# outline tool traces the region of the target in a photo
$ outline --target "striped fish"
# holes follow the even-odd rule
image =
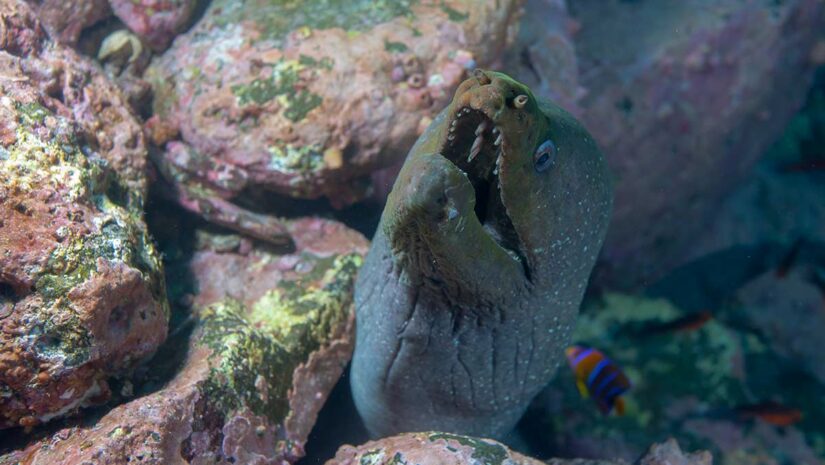
[[[603,353],[596,349],[580,345],[575,345],[566,349],[567,360],[574,373],[578,390],[583,398],[592,397],[603,414],[607,415],[615,407],[617,414],[622,415],[624,411],[624,402],[620,396],[631,387],[630,382],[619,366],[609,359]]]

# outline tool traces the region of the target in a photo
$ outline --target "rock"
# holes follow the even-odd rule
[[[774,143],[757,165],[752,176],[721,204],[715,218],[707,225],[706,232],[692,244],[689,253],[690,260],[699,260],[704,256],[744,244],[753,245],[776,243],[790,245],[801,239],[812,242],[825,242],[825,204],[821,200],[825,194],[825,174],[822,169],[825,165],[825,154],[820,150],[825,141],[825,69],[820,69],[805,106],[788,124],[781,138]]]
[[[123,180],[128,188],[124,195],[131,197],[130,202],[145,195],[147,152],[142,129],[117,87],[108,80],[97,65],[68,48],[53,44],[49,39],[33,11],[23,1],[9,0],[0,0],[0,7],[4,13],[0,35],[0,67],[3,71],[2,82],[6,87],[25,84],[39,91],[43,105],[62,117],[68,118],[78,126],[80,138],[83,142],[106,159]]]
[[[795,463],[824,464],[820,457],[825,457],[825,408],[820,401],[823,384],[799,370],[800,363],[774,351],[761,335],[728,311],[713,309],[713,317],[703,325],[672,330],[655,329],[686,315],[667,301],[607,294],[602,302],[595,302],[583,309],[574,338],[579,343],[596,347],[621,366],[632,382],[632,388],[623,396],[627,409],[623,416],[601,415],[592,399],[584,399],[579,395],[570,368],[562,367],[557,378],[537,399],[523,424],[535,436],[529,440],[556,455],[633,461],[665,433],[693,449],[708,449],[720,463]],[[741,414],[741,407],[770,400],[802,412],[802,421],[779,426],[759,417]]]
[[[198,0],[109,0],[115,15],[119,18],[135,33],[145,40],[149,46],[156,50],[164,50],[174,37],[185,28],[190,19]]]
[[[287,223],[298,249],[292,252],[275,252],[236,235],[200,233],[190,269],[194,287],[201,290],[193,300],[195,329],[190,337],[168,346],[152,365],[155,370],[184,353],[179,369],[173,362],[173,377],[158,389],[109,411],[95,425],[67,428],[0,459],[0,464],[18,463],[69,465],[86,461],[103,464],[119,464],[136,459],[146,464],[189,463],[234,463],[275,464],[292,463],[303,455],[303,446],[319,410],[350,358],[353,341],[352,287],[357,269],[368,245],[362,236],[335,222],[309,218]]]
[[[119,100],[117,92],[97,73],[97,69],[71,52],[47,41],[25,3],[3,1],[3,38],[0,53],[0,216],[0,352],[0,428],[19,426],[30,427],[74,412],[80,407],[108,400],[110,376],[126,376],[139,362],[150,356],[165,338],[169,311],[165,296],[162,266],[142,219],[142,174],[135,169],[145,164],[145,149],[141,153],[138,134],[128,130],[140,128]]]
[[[713,465],[712,457],[710,453],[706,451],[684,454],[676,441],[672,438],[661,444],[653,444],[647,454],[638,461],[638,465]]]
[[[368,442],[360,446],[345,445],[340,448],[333,459],[327,461],[325,465],[396,465],[405,464],[428,465],[472,465],[476,464],[505,465],[625,465],[629,463],[622,460],[552,459],[545,462],[530,458],[511,450],[497,441],[445,433],[429,432],[427,433],[409,433]],[[651,446],[647,454],[634,463],[638,465],[712,465],[712,456],[706,451],[688,454],[683,453],[678,444],[673,438],[664,443]]]
[[[178,128],[181,140],[169,144],[157,160],[169,180],[176,184],[183,206],[204,214],[192,205],[208,198],[216,211],[239,205],[246,192],[263,189],[292,197],[311,198],[327,197],[336,206],[348,205],[366,194],[366,174],[402,158],[427,123],[447,102],[468,68],[492,64],[508,43],[518,11],[519,1],[483,2],[468,10],[464,2],[417,3],[400,1],[330,3],[321,0],[291,4],[269,0],[239,2],[214,0],[197,25],[181,36],[145,73],[154,88],[154,113],[161,123],[153,126]],[[235,221],[230,227],[245,232],[243,221]],[[236,214],[214,213],[225,218]]]
[[[811,0],[741,2],[730,0],[715,3],[711,9],[702,0],[646,2],[575,0],[567,3],[574,22],[558,19],[570,25],[579,71],[577,80],[570,76],[570,64],[569,38],[559,26],[546,27],[542,12],[550,0],[528,2],[516,51],[526,50],[536,72],[523,64],[516,76],[534,89],[543,87],[545,95],[576,103],[567,103],[600,143],[616,177],[616,199],[614,217],[605,247],[601,281],[621,285],[636,285],[650,281],[683,262],[692,242],[704,232],[703,228],[716,213],[719,203],[742,181],[758,158],[777,137],[802,101],[812,75],[811,51],[825,22],[822,2]]]
[[[480,463],[502,465],[543,465],[540,461],[522,455],[509,449],[502,444],[496,441],[446,433],[431,432],[427,433],[409,433],[368,442],[358,447],[347,445],[340,448],[333,459],[327,461],[325,465],[355,465],[359,464],[380,465],[412,464],[421,465],[467,465]]]
[[[83,30],[111,16],[112,11],[107,0],[27,0],[36,11],[38,20],[42,23],[52,38],[63,45],[72,46],[76,45]]]
[[[739,315],[749,324],[758,329],[773,352],[788,358],[794,364],[799,365],[816,377],[825,386],[825,360],[821,348],[821,338],[825,331],[825,274],[821,269],[805,266],[795,268],[787,274],[771,271],[760,276],[743,287],[737,293]]]

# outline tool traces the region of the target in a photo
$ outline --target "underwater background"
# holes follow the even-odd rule
[[[569,463],[702,463],[737,464],[825,464],[825,123],[825,3],[821,0],[72,0],[0,0],[0,464],[151,463],[234,464]],[[351,396],[349,366],[355,341],[354,287],[397,174],[412,146],[476,68],[504,72],[573,115],[597,142],[611,171],[613,213],[568,343],[594,349],[629,380],[621,415],[584,396],[583,380],[560,353],[554,379],[533,399],[516,428],[497,442],[439,432],[371,441]]]

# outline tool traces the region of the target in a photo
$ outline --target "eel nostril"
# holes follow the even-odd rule
[[[482,86],[490,84],[491,80],[483,70],[476,68],[473,72],[473,76],[477,81]]]

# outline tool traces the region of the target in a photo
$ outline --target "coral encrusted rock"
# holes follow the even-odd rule
[[[349,445],[342,446],[333,459],[327,461],[325,465],[498,465],[629,465],[624,460],[552,459],[546,462],[527,457],[511,450],[501,443],[491,440],[438,432],[410,433],[368,442],[357,447]],[[671,439],[663,443],[653,445],[644,456],[634,463],[638,465],[712,465],[712,456],[707,452],[684,453],[675,440]]]
[[[333,459],[327,461],[325,465],[401,465],[405,464],[428,465],[467,465],[474,464],[497,465],[544,465],[541,461],[524,456],[511,450],[497,441],[439,432],[409,433],[368,442],[357,447],[346,445],[340,448]]]
[[[519,0],[473,2],[357,1],[351,2],[250,0],[242,2],[215,0],[195,26],[175,40],[174,45],[153,63],[144,76],[154,85],[154,120],[148,125],[155,141],[166,146],[158,161],[166,176],[177,185],[182,206],[247,234],[245,216],[236,212],[239,197],[251,190],[264,190],[300,198],[328,197],[335,206],[347,205],[365,196],[369,172],[401,159],[435,114],[443,108],[470,68],[491,65],[509,42],[519,8]],[[204,209],[202,199],[210,200]]]
[[[318,413],[351,356],[354,334],[354,318],[351,306],[354,279],[368,245],[364,237],[333,221],[312,218],[290,221],[286,226],[295,239],[295,251],[277,252],[236,235],[200,231],[190,271],[199,293],[192,299],[195,326],[190,337],[173,337],[153,366],[158,371],[171,362],[173,375],[160,387],[110,411],[93,425],[67,428],[0,459],[0,464],[66,465],[80,463],[119,464],[137,460],[144,464],[291,464],[303,455],[303,447]]]
[[[0,353],[0,429],[15,426],[29,427],[76,411],[78,407],[107,400],[109,393],[107,377],[127,374],[137,363],[152,354],[165,337],[168,315],[161,264],[142,219],[142,175],[131,169],[146,161],[138,158],[134,145],[119,154],[116,148],[129,133],[118,133],[118,127],[136,125],[134,121],[104,121],[90,108],[71,107],[93,106],[114,89],[94,85],[101,82],[93,67],[83,62],[76,69],[69,59],[78,57],[67,51],[63,56],[67,61],[50,68],[47,61],[23,56],[29,51],[58,48],[39,35],[39,28],[24,29],[27,7],[19,3],[20,9],[4,10],[6,28],[0,55],[0,129]],[[128,116],[128,111],[102,110],[104,114]],[[67,103],[41,92],[43,87],[62,97]],[[89,134],[88,125],[96,128]],[[39,73],[49,71],[48,78]]]

